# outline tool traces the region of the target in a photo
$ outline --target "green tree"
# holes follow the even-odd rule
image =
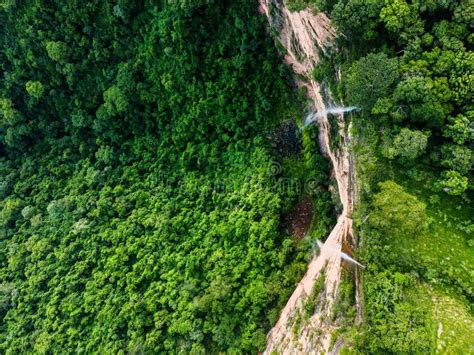
[[[370,110],[378,99],[387,96],[390,92],[391,87],[398,81],[398,66],[396,58],[388,58],[386,54],[381,53],[370,54],[354,63],[349,70],[345,84],[345,89],[346,95],[352,104],[358,105]]]
[[[53,60],[58,62],[62,62],[66,60],[68,55],[68,48],[66,44],[60,41],[50,41],[46,42],[46,50],[49,57]]]
[[[128,105],[128,101],[126,97],[120,88],[116,86],[112,86],[104,92],[103,96],[105,101],[104,106],[108,114],[112,116],[117,113],[122,113],[126,110]]]
[[[467,177],[462,175],[457,171],[450,170],[442,173],[441,177],[438,181],[439,187],[443,189],[443,191],[450,195],[461,195],[468,187],[469,181]]]
[[[2,232],[1,237],[5,237],[3,233],[6,232],[7,228],[13,226],[20,215],[22,203],[20,199],[8,199],[3,201],[2,205],[2,209],[0,211],[0,225],[2,228]]]
[[[391,1],[385,0],[385,6],[381,10],[380,17],[388,30],[396,33],[401,31],[404,27],[410,24],[412,12],[409,5],[403,0],[395,0]]]
[[[327,1],[335,3],[331,12],[331,17],[337,25],[338,29],[351,38],[351,41],[356,41],[359,43],[366,43],[377,38],[377,29],[379,22],[379,17],[380,11],[383,6],[383,1],[375,0],[347,0],[343,1]],[[331,7],[326,4],[326,8]]]
[[[471,148],[467,146],[458,145],[452,144],[446,144],[442,146],[442,158],[441,165],[446,168],[456,171],[463,175],[465,175],[472,169],[474,156]]]
[[[406,79],[402,81],[398,84],[396,89],[394,93],[394,97],[396,101],[405,103],[409,104],[426,102],[431,96],[431,89],[433,88],[433,84],[432,79],[421,76],[414,76]]]
[[[0,113],[2,117],[1,126],[2,127],[5,125],[13,125],[18,122],[17,121],[18,116],[18,112],[13,106],[12,101],[7,98],[1,98],[0,96]]]
[[[446,110],[450,108],[442,103],[444,100],[441,101],[437,95],[436,88],[439,88],[441,81],[433,81],[430,77],[416,76],[412,76],[402,81],[398,84],[393,96],[396,102],[409,110],[408,116],[412,122],[424,122],[429,126],[435,128],[440,126],[443,122],[447,113]]]
[[[0,283],[0,318],[3,319],[7,312],[10,307],[12,296],[15,291],[15,288],[13,284],[7,283]]]
[[[399,134],[396,135],[393,141],[393,157],[399,157],[408,160],[412,160],[423,154],[427,146],[428,140],[430,134],[428,133],[416,130],[411,130],[407,128],[402,128]]]
[[[28,81],[26,84],[26,90],[30,96],[37,98],[39,98],[43,95],[44,91],[44,88],[42,83],[38,81]]]
[[[452,139],[455,143],[459,144],[463,144],[470,141],[474,139],[474,111],[469,111],[466,116],[461,114],[454,117],[448,118],[449,124],[444,127],[443,132],[444,136]],[[471,119],[467,118],[470,117]]]
[[[395,34],[400,34],[399,38],[404,41],[408,40],[423,33],[423,24],[420,19],[417,11],[415,5],[410,5],[404,0],[386,0],[385,5],[380,12],[380,18],[385,25],[386,28],[391,32]]]
[[[18,149],[24,148],[26,143],[26,138],[31,134],[31,126],[26,122],[24,117],[21,112],[14,108],[10,99],[0,97],[0,129],[3,129],[3,135],[0,135],[0,141],[3,141],[7,147]]]

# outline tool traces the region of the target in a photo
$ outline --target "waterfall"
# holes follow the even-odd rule
[[[343,259],[349,262],[357,265],[363,268],[365,268],[365,266],[364,266],[357,261],[352,258],[347,254],[332,247],[328,246],[326,246],[329,250],[338,254]],[[321,250],[326,245],[319,240],[317,240],[317,244]]]
[[[335,107],[329,108],[325,110],[314,113],[309,114],[306,119],[304,123],[305,127],[314,122],[319,118],[324,116],[327,115],[338,115],[343,114],[349,112],[356,111],[360,110],[360,108],[356,106],[351,106],[347,107]]]

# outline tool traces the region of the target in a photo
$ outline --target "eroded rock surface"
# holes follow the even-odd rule
[[[349,149],[351,136],[344,129],[345,122],[342,114],[337,116],[341,144],[337,151],[333,151],[330,142],[330,125],[327,115],[321,114],[317,121],[319,128],[319,143],[321,151],[330,159],[333,167],[333,176],[337,183],[340,200],[343,207],[336,224],[327,239],[318,256],[313,257],[304,276],[283,309],[277,322],[268,335],[265,353],[269,354],[275,351],[279,353],[329,353],[331,336],[336,326],[331,320],[333,304],[336,298],[342,270],[340,254],[343,244],[353,239],[351,214],[354,198],[354,172],[352,155]],[[292,13],[284,5],[283,0],[261,0],[259,11],[267,16],[271,31],[286,50],[285,62],[292,66],[298,86],[305,87],[314,112],[325,112],[327,107],[331,105],[330,99],[324,100],[321,85],[313,79],[311,74],[313,69],[319,62],[321,54],[333,47],[336,33],[328,17],[323,13],[314,13],[309,9]],[[303,315],[305,303],[310,299],[315,283],[324,276],[324,288],[318,296],[313,315],[306,319]],[[330,93],[326,93],[326,97],[330,97]]]

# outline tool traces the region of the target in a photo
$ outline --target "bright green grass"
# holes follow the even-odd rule
[[[436,194],[426,188],[426,182],[421,179],[421,181],[399,174],[392,176],[396,182],[404,186],[407,191],[415,196],[427,205],[427,212],[430,224],[428,231],[415,236],[407,236],[403,238],[389,241],[395,253],[400,258],[406,260],[406,264],[413,264],[417,266],[417,270],[422,271],[427,279],[434,284],[440,281],[450,284],[463,291],[464,295],[474,297],[474,245],[468,241],[474,237],[469,234],[468,227],[474,212],[472,207],[467,204],[460,204],[460,198],[451,197],[444,194]]]
[[[437,331],[436,338],[436,353],[443,354],[474,354],[474,344],[472,340],[474,333],[474,318],[469,311],[468,306],[465,301],[438,289],[427,290],[433,299],[433,317]]]
[[[426,293],[431,297],[432,303],[434,328],[436,332],[434,336],[436,353],[443,354],[474,354],[474,344],[472,340],[474,333],[474,317],[470,310],[470,303],[461,295],[473,297],[474,291],[474,246],[468,241],[474,237],[470,234],[467,225],[472,222],[473,210],[468,204],[461,204],[460,199],[440,194],[436,194],[427,189],[424,182],[401,175],[394,175],[396,182],[404,186],[407,191],[426,203],[430,225],[427,233],[416,236],[410,236],[391,242],[395,254],[401,255],[409,261],[415,261],[419,267],[424,268],[429,283],[419,287],[426,289]],[[442,281],[442,285],[437,285]]]
[[[398,265],[394,268],[408,273],[417,272],[423,281],[415,287],[419,294],[417,304],[424,305],[428,304],[432,311],[432,335],[434,346],[437,354],[474,354],[472,338],[474,333],[473,325],[474,317],[472,312],[474,293],[474,230],[469,225],[473,223],[474,206],[460,197],[449,196],[444,193],[436,193],[428,188],[433,181],[434,172],[422,171],[399,166],[395,162],[391,163],[373,154],[377,148],[374,130],[370,126],[356,131],[357,143],[355,148],[357,157],[359,182],[362,194],[367,193],[369,199],[378,181],[393,180],[403,187],[408,192],[426,204],[429,223],[428,232],[407,236],[394,240],[387,238],[383,243],[388,245],[387,253],[384,257],[386,265]],[[371,211],[363,211],[368,206],[361,204],[358,209],[364,212],[364,216]],[[442,330],[438,336],[437,332],[441,323]]]

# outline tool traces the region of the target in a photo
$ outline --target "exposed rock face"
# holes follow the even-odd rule
[[[339,195],[343,209],[320,254],[312,259],[304,276],[283,309],[277,322],[267,337],[267,346],[265,353],[269,354],[275,351],[279,353],[329,353],[331,335],[336,326],[331,319],[333,306],[338,290],[342,270],[340,254],[343,244],[353,241],[351,213],[354,199],[354,191],[351,187],[354,183],[353,157],[349,149],[351,136],[344,129],[345,122],[342,114],[338,116],[339,132],[341,144],[337,151],[333,151],[330,144],[330,125],[326,115],[321,115],[318,120],[320,149],[331,161],[333,168],[333,176],[337,183]],[[325,112],[326,104],[323,99],[321,86],[313,79],[311,72],[318,63],[320,54],[332,47],[337,34],[325,13],[314,13],[309,9],[292,13],[284,5],[282,0],[260,0],[260,12],[266,15],[269,21],[271,31],[275,33],[277,39],[286,50],[285,61],[292,66],[297,78],[297,85],[306,88],[314,112]],[[324,275],[324,289],[318,297],[313,314],[308,320],[301,320],[304,306],[311,294],[316,280]],[[330,93],[325,94],[330,98]]]

